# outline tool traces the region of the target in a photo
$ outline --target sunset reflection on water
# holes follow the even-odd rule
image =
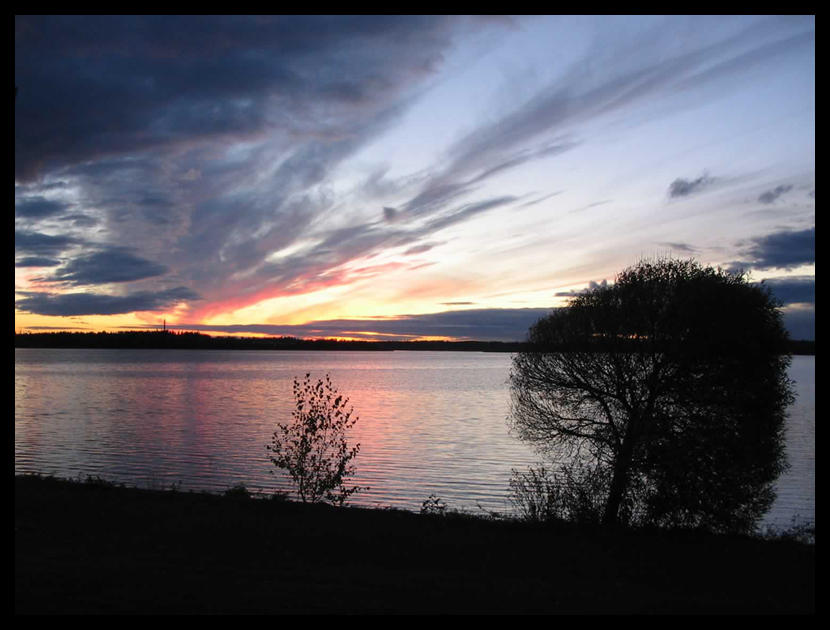
[[[291,483],[270,464],[267,450],[276,422],[290,420],[294,405],[292,381],[309,373],[314,380],[329,374],[335,387],[349,399],[359,419],[349,438],[361,445],[352,483],[370,488],[351,497],[354,505],[397,507],[416,510],[432,493],[456,509],[508,511],[508,484],[512,468],[522,469],[539,461],[529,447],[508,433],[506,420],[509,409],[509,354],[468,352],[260,352],[256,351],[15,349],[15,471],[73,477],[91,475],[131,485],[221,491],[241,482],[253,492],[288,491]],[[787,525],[793,513],[814,517],[814,357],[796,357],[791,372],[799,385],[799,399],[793,409],[794,422],[787,440],[794,466],[782,483],[777,521]]]

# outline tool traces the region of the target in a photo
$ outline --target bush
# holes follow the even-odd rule
[[[431,494],[428,498],[423,501],[421,506],[420,513],[428,515],[435,515],[444,516],[446,512],[447,506],[445,502],[434,494]]]
[[[238,483],[233,486],[229,488],[224,491],[223,496],[230,498],[241,500],[246,500],[251,497],[250,493],[245,485],[241,483]]]
[[[607,480],[598,469],[591,470],[584,466],[564,465],[556,474],[542,466],[538,468],[529,467],[526,474],[513,469],[510,484],[510,500],[522,520],[534,522],[567,521],[583,524],[596,524],[600,522],[603,510],[602,498],[607,490]]]

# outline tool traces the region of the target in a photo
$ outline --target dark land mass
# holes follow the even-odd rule
[[[223,336],[216,337],[194,332],[152,331],[130,331],[117,333],[95,332],[15,333],[15,348],[136,348],[159,349],[221,349],[244,350],[297,350],[420,351],[446,351],[517,352],[529,349],[528,343],[520,342],[474,341],[347,341],[332,339],[302,339],[291,337],[271,337],[267,338]],[[815,355],[815,341],[794,340],[789,343],[791,354]]]
[[[462,614],[527,613],[815,613],[815,547],[794,541],[676,532],[611,531],[562,525],[541,525],[452,514],[423,515],[397,510],[342,508],[246,497],[244,491],[223,495],[128,488],[100,482],[74,482],[20,475],[15,478],[15,613],[457,613]]]

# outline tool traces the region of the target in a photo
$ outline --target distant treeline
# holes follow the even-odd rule
[[[223,336],[215,337],[196,332],[174,331],[129,331],[125,332],[73,332],[15,333],[15,347],[24,348],[137,348],[160,349],[221,349],[244,350],[342,350],[383,351],[404,350],[506,352],[517,352],[530,349],[524,342],[472,341],[345,341],[333,339],[320,339],[310,340],[291,337],[273,337],[267,338]],[[815,355],[815,341],[792,340],[790,353],[798,355]]]
[[[185,349],[281,350],[350,350],[373,351],[418,350],[517,352],[526,345],[518,342],[476,341],[345,341],[333,339],[321,339],[309,340],[290,337],[257,338],[253,337],[215,337],[195,332],[159,331],[132,331],[128,332],[75,332],[15,333],[15,348],[116,348]]]

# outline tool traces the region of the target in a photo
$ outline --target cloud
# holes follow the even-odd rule
[[[36,175],[58,174],[80,191],[80,208],[94,208],[101,229],[97,233],[111,245],[130,243],[141,257],[173,270],[194,289],[220,299],[229,294],[259,295],[273,266],[265,261],[272,253],[308,239],[310,231],[324,225],[337,202],[327,190],[332,174],[344,160],[388,128],[415,99],[423,81],[434,73],[458,29],[469,29],[468,19],[449,16],[285,16],[279,17],[17,16],[15,40],[16,83],[22,86],[16,104],[15,178],[37,192]],[[397,235],[358,223],[348,238],[326,243],[309,261],[323,274],[361,252],[349,246],[357,240],[376,247],[394,243]],[[296,273],[282,263],[280,277],[287,284],[302,283],[310,263],[295,258]],[[66,226],[89,227],[94,219],[77,217]],[[248,280],[240,286],[238,274],[247,274]],[[74,269],[67,278],[80,281]]]
[[[556,292],[554,297],[575,297],[584,294],[588,292],[607,287],[608,283],[606,279],[604,279],[600,282],[590,281],[587,288],[580,290],[573,290]]]
[[[28,219],[41,219],[50,217],[64,212],[71,205],[66,203],[48,199],[38,195],[37,197],[25,198],[19,201],[15,205],[15,216]]]
[[[59,265],[61,262],[59,259],[51,258],[44,256],[29,256],[20,259],[15,262],[15,267],[51,267]]]
[[[780,185],[769,191],[767,191],[761,194],[758,199],[761,203],[769,204],[773,203],[781,196],[792,189],[793,185]]]
[[[72,200],[73,215],[54,214],[68,233],[24,237],[15,243],[20,257],[64,258],[75,246],[78,263],[66,262],[65,281],[79,284],[107,277],[75,230],[94,226],[98,250],[129,244],[142,262],[123,260],[123,278],[152,277],[164,267],[216,309],[349,281],[348,263],[395,247],[424,252],[422,240],[445,228],[474,220],[490,210],[527,200],[526,191],[485,188],[503,174],[532,162],[555,158],[582,145],[584,123],[635,106],[656,104],[692,87],[720,86],[747,66],[786,52],[783,38],[771,47],[768,40],[746,32],[697,49],[672,48],[672,53],[639,38],[625,54],[597,39],[597,47],[531,96],[504,109],[485,112],[484,122],[471,116],[464,133],[425,169],[389,180],[377,166],[358,193],[342,199],[341,170],[361,150],[388,131],[428,89],[446,54],[467,34],[480,27],[478,20],[451,16],[40,16],[15,17],[15,80],[21,89],[15,104],[15,172],[18,203],[37,196]],[[814,40],[811,29],[785,41],[791,50]]]
[[[713,179],[706,175],[693,180],[688,180],[680,178],[674,180],[669,187],[669,196],[673,198],[684,197],[697,193],[712,184]]]
[[[158,292],[140,291],[125,295],[113,295],[90,293],[67,293],[59,294],[39,292],[31,292],[21,293],[24,297],[15,301],[15,307],[21,311],[48,316],[109,315],[145,311],[165,310],[181,302],[200,299],[198,295],[186,287],[179,287]]]
[[[368,257],[389,247],[400,247],[419,242],[446,228],[463,222],[488,211],[513,202],[517,198],[510,196],[501,196],[460,205],[420,225],[408,227],[402,225],[391,227],[379,222],[363,223],[329,231],[313,246],[277,260],[263,263],[254,272],[236,280],[224,295],[213,294],[215,305],[206,304],[194,315],[204,317],[223,309],[232,310],[257,301],[279,295],[292,295],[350,282],[366,277],[344,267],[350,261]],[[286,231],[297,228],[287,226]]]
[[[182,324],[173,327],[188,330],[233,333],[253,333],[310,338],[345,336],[369,339],[378,339],[378,334],[385,339],[397,339],[401,340],[432,336],[449,337],[461,340],[504,341],[517,341],[524,340],[531,325],[550,313],[550,309],[482,309],[460,310],[418,315],[405,315],[393,318],[347,319],[316,321],[301,325],[216,325]]]
[[[659,245],[683,252],[687,254],[693,255],[697,253],[698,249],[686,243],[678,242],[660,242]]]
[[[436,16],[39,16],[15,17],[15,83],[21,88],[16,100],[15,175],[20,180],[30,180],[45,169],[127,152],[136,153],[203,139],[250,136],[276,125],[296,134],[321,133],[319,122],[328,108],[360,108],[382,91],[393,91],[438,63],[457,18]]]
[[[94,217],[78,213],[70,214],[59,217],[59,220],[70,223],[75,227],[84,228],[94,227],[100,223],[100,221]]]
[[[562,194],[563,190],[558,190],[553,192],[534,199],[528,201],[521,204],[519,207],[529,207],[540,203],[552,197],[557,195]]]
[[[427,243],[415,246],[408,249],[404,252],[404,255],[414,255],[427,252],[431,250],[435,245],[431,243]]]
[[[787,276],[781,277],[767,278],[758,284],[769,288],[773,295],[785,305],[798,304],[815,303],[815,276]]]
[[[49,280],[62,282],[73,285],[89,285],[128,282],[165,274],[169,269],[165,266],[139,257],[131,253],[125,248],[113,248],[107,250],[95,252],[74,258],[53,273]]]
[[[782,308],[782,315],[785,327],[792,339],[799,340],[815,340],[815,304],[805,305],[799,305]]]
[[[743,253],[749,260],[733,263],[732,267],[751,267],[760,269],[771,268],[790,268],[802,265],[815,263],[815,226],[806,230],[794,231],[787,230],[752,239],[752,245],[745,249]]]
[[[53,235],[25,230],[15,230],[15,252],[21,254],[48,256],[56,256],[82,241],[74,237],[65,235]]]

